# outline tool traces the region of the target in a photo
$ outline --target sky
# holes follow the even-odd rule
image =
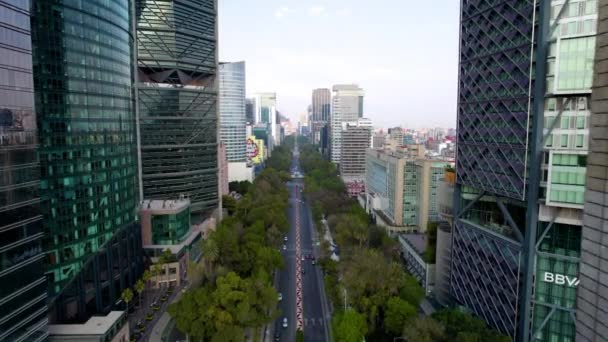
[[[389,127],[400,126],[410,128],[441,127],[455,127],[456,115],[458,56],[459,1],[451,0],[417,1],[396,0],[219,0],[219,54],[221,62],[246,61],[247,94],[252,96],[256,92],[276,92],[278,111],[296,121],[299,114],[305,112],[311,101],[312,88],[330,88],[335,84],[356,83],[365,90],[364,115],[372,120],[375,127]]]

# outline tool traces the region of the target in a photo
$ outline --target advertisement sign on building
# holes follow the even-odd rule
[[[261,164],[263,160],[264,156],[264,143],[262,139],[258,139],[254,136],[250,136],[247,140],[247,158],[248,164],[251,163],[255,165]]]

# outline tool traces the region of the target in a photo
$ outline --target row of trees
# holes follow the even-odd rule
[[[140,307],[143,303],[146,308],[149,301],[149,295],[147,290],[153,285],[149,282],[154,276],[156,279],[156,283],[158,284],[164,269],[169,263],[173,261],[173,257],[170,250],[166,249],[162,254],[152,268],[152,272],[146,269],[143,273],[140,279],[135,282],[133,289],[129,288],[125,288],[121,294],[121,298],[125,303],[127,307],[127,315],[128,313],[129,305],[132,301],[134,297],[134,293],[138,295],[139,303]],[[142,293],[144,295],[145,305],[142,301]],[[166,273],[168,277],[168,272],[166,272]]]
[[[387,235],[385,230],[372,224],[367,214],[357,202],[347,197],[345,188],[334,165],[323,159],[313,146],[307,145],[301,148],[301,164],[305,172],[305,192],[313,207],[313,214],[318,222],[317,227],[322,230],[321,219],[326,218],[334,239],[340,250],[340,263],[329,259],[329,243],[322,243],[323,254],[320,263],[325,272],[326,290],[336,308],[332,322],[335,341],[360,342],[367,336],[367,340],[382,341],[391,341],[396,337],[406,337],[410,341],[432,342],[455,341],[468,342],[498,340],[505,337],[487,329],[484,322],[469,315],[454,310],[442,311],[432,317],[418,316],[417,308],[426,294],[415,278],[404,271],[400,261],[398,243]]]
[[[240,200],[229,204],[234,207],[228,209],[230,216],[224,219],[203,243],[203,254],[202,261],[198,267],[203,276],[203,280],[200,286],[185,293],[180,300],[169,307],[169,313],[175,318],[177,327],[195,341],[244,341],[246,333],[258,337],[258,329],[277,318],[280,313],[277,309],[277,293],[272,284],[272,274],[275,269],[283,267],[283,260],[279,251],[283,236],[289,229],[287,216],[288,194],[285,183],[289,178],[289,173],[268,167],[257,176],[253,184],[241,185],[248,190]],[[281,159],[290,158],[289,149],[275,149],[271,161],[276,157]]]

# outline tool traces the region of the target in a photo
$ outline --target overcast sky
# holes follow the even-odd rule
[[[451,0],[418,1],[398,0],[219,0],[219,61],[245,61],[247,72],[247,95],[257,92],[277,92],[278,110],[294,120],[310,105],[312,89],[343,83],[358,83],[365,91],[365,116],[371,118],[376,127],[402,126],[415,128],[441,126],[454,128],[456,117],[459,1]]]

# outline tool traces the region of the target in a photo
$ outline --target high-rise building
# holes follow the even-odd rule
[[[251,125],[255,123],[255,98],[246,98],[245,105],[246,118],[246,122]]]
[[[39,164],[36,148],[38,142],[33,91],[32,62],[32,49],[30,32],[30,1],[20,1],[10,3],[0,2],[0,26],[3,32],[0,36],[0,105],[0,285],[0,341],[43,341],[47,335],[46,328],[47,319],[46,298],[47,289],[43,262],[44,258],[42,217],[39,206],[39,193],[38,188],[40,184]]]
[[[354,180],[362,181],[365,175],[365,153],[371,144],[371,138],[372,124],[370,120],[365,118],[361,118],[354,122],[344,122],[342,129],[342,146],[340,168],[340,175],[346,182]]]
[[[329,134],[330,150],[330,158],[333,163],[339,164],[341,159],[342,141],[342,123],[347,122],[354,122],[363,117],[363,103],[364,91],[357,85],[333,85],[332,109],[330,121],[330,130]]]
[[[268,131],[271,139],[266,144],[270,153],[275,145],[279,145],[280,137],[280,132],[277,126],[278,126],[276,104],[276,93],[259,93],[255,95],[255,121],[256,125],[264,124],[264,125],[268,126]]]
[[[400,127],[395,127],[393,128],[389,128],[388,131],[388,139],[392,142],[398,146],[403,145],[404,143],[404,133],[402,128]]]
[[[519,341],[574,341],[578,267],[581,250],[582,207],[584,203],[589,107],[597,15],[597,1],[570,1],[566,8],[560,1],[503,1],[464,2],[461,11],[461,32],[457,146],[457,173],[452,255],[451,292],[458,304],[467,307],[493,327]]]
[[[217,9],[216,0],[159,0],[153,1],[137,0],[136,7],[137,32],[138,94],[139,124],[141,139],[141,178],[144,199],[178,199],[182,196],[190,199],[192,212],[203,217],[210,211],[216,208],[219,202],[217,146],[218,142],[217,69]]]
[[[311,117],[312,135],[312,142],[315,144],[319,144],[320,140],[320,132],[323,126],[329,122],[330,115],[331,111],[331,93],[330,89],[324,88],[320,88],[318,89],[314,89],[312,93]]]
[[[595,71],[591,107],[593,111],[588,119],[589,137],[587,165],[586,188],[581,244],[580,267],[576,306],[576,341],[585,342],[605,341],[608,336],[608,322],[606,318],[608,307],[608,219],[606,215],[608,211],[608,147],[606,143],[608,139],[608,112],[604,104],[608,99],[605,92],[608,87],[608,80],[605,66],[608,47],[604,44],[598,44],[608,38],[608,28],[603,24],[599,24],[598,29],[597,43],[595,55]],[[599,22],[604,23],[608,20],[608,0],[599,0]]]
[[[228,162],[246,162],[246,116],[245,93],[245,62],[237,62],[233,63],[219,63],[219,92],[220,114],[220,140],[224,142],[226,149]]]
[[[138,225],[136,221],[138,199],[137,188],[137,150],[135,112],[133,107],[132,28],[131,6],[128,0],[90,0],[85,3],[62,1],[33,1],[32,26],[34,86],[39,137],[39,152],[41,176],[40,195],[44,220],[47,271],[50,299],[50,318],[51,322],[82,321],[96,313],[106,313],[114,307],[123,289],[132,285],[141,272],[141,248]],[[32,239],[30,250],[18,257],[24,257],[37,250]],[[34,315],[37,311],[29,308],[26,315]]]
[[[382,149],[384,146],[387,139],[387,135],[383,132],[382,131],[375,133],[372,137],[372,145],[371,147],[375,149]]]

